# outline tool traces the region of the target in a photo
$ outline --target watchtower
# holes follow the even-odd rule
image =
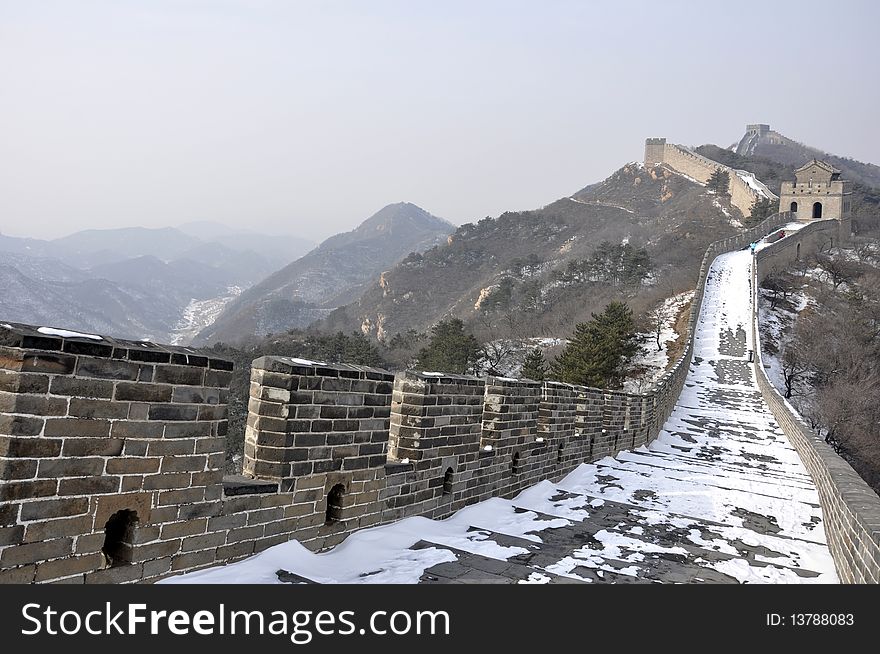
[[[645,166],[648,167],[664,162],[665,158],[666,138],[647,138],[645,145]]]
[[[780,211],[791,211],[794,218],[800,221],[807,221],[823,219],[835,219],[841,222],[842,229],[848,236],[851,224],[851,181],[841,179],[841,172],[825,161],[814,159],[795,171],[796,180],[792,182],[783,182],[781,186]]]
[[[747,135],[753,135],[758,137],[762,137],[766,135],[770,130],[770,124],[748,124],[746,127],[746,131]]]

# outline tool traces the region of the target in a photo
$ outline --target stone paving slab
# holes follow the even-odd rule
[[[731,536],[726,525],[696,520],[683,516],[669,516],[672,520],[652,524],[650,514],[630,505],[607,501],[593,508],[587,519],[562,527],[540,530],[541,543],[492,532],[487,538],[504,547],[519,546],[530,551],[504,560],[494,559],[455,550],[457,561],[438,565],[426,570],[422,578],[433,583],[447,583],[460,578],[468,567],[488,575],[487,580],[500,575],[512,583],[528,580],[532,574],[546,576],[553,582],[559,577],[585,582],[644,583],[736,583],[737,579],[712,567],[716,564],[736,560],[747,560],[752,567],[784,569],[792,575],[806,579],[815,578],[817,573],[799,566],[795,554],[805,543],[787,548],[784,537],[767,540],[771,547],[746,543]],[[607,549],[595,536],[602,533],[615,534],[630,541],[630,546],[618,547],[625,559],[607,555]],[[436,543],[421,541],[415,548],[434,547]],[[726,544],[733,549],[733,553],[720,551]],[[573,494],[560,491],[560,495],[572,500]],[[596,498],[582,497],[584,506]],[[478,525],[472,530],[486,533]],[[481,577],[474,572],[468,579]],[[550,521],[554,516],[541,516]],[[582,565],[578,560],[590,562]],[[638,564],[634,572],[634,559]]]

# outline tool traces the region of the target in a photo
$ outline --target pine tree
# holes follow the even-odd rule
[[[427,346],[421,349],[418,354],[417,367],[424,370],[460,374],[472,373],[479,358],[480,346],[475,337],[465,331],[463,322],[457,318],[440,322],[432,328],[430,341]]]
[[[526,356],[523,363],[520,375],[523,378],[535,381],[544,381],[548,372],[548,366],[544,358],[542,351],[539,347],[535,347]]]
[[[711,175],[707,183],[707,188],[719,195],[724,195],[729,193],[730,178],[729,173],[721,168],[716,168]]]
[[[776,202],[771,203],[770,199],[765,197],[757,198],[750,207],[750,216],[746,224],[756,224],[778,211],[778,203]]]
[[[602,388],[620,388],[625,378],[629,362],[641,350],[632,311],[624,302],[610,302],[600,314],[593,314],[590,321],[576,325],[573,338],[556,360],[551,363],[552,377],[559,381]]]

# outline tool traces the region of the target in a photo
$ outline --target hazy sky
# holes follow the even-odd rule
[[[674,142],[731,144],[741,136],[746,122],[767,122],[786,135],[842,155],[880,163],[880,86],[878,82],[880,3],[869,1],[720,2],[632,1],[412,1],[132,0],[84,1],[0,0],[0,233],[47,237],[93,227],[174,225],[193,220],[213,220],[267,231],[295,233],[317,240],[352,227],[387,203],[407,200],[458,224],[516,209],[535,208],[605,177],[625,162],[642,158],[644,137],[665,136]]]

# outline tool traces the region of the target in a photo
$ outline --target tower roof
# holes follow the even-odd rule
[[[795,171],[796,173],[804,171],[809,168],[815,165],[822,169],[826,170],[828,172],[833,174],[835,173],[839,174],[841,171],[837,169],[827,162],[813,158],[810,162],[806,163]]]

